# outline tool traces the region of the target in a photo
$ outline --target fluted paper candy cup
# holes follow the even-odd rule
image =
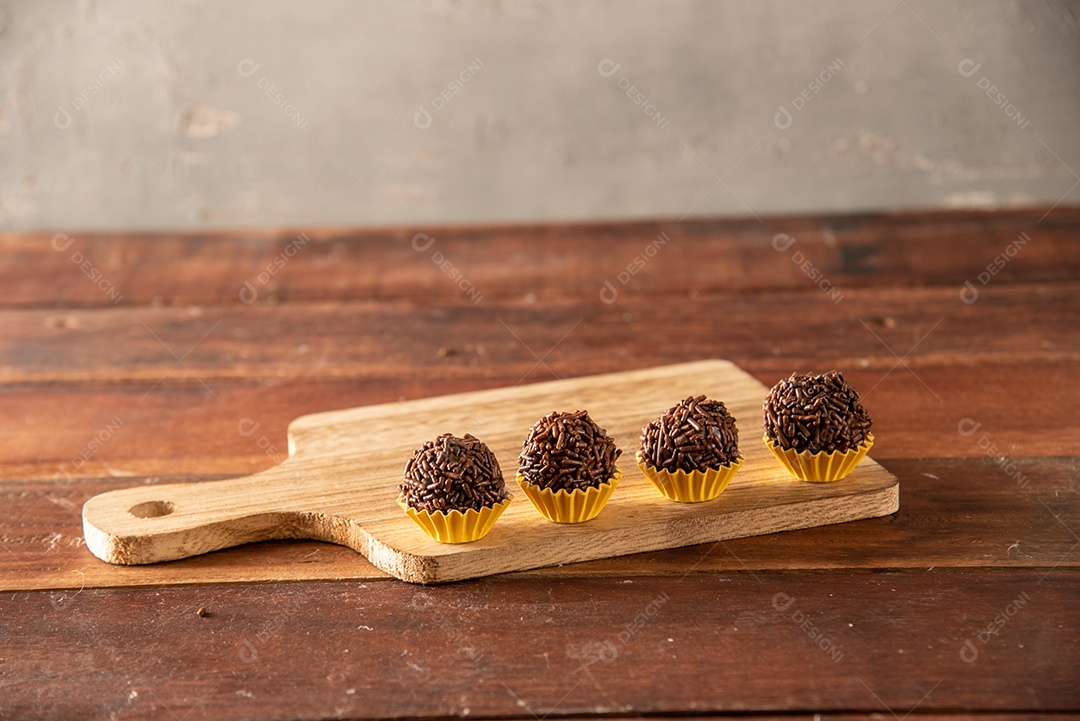
[[[484,506],[480,510],[470,509],[464,512],[457,510],[446,512],[435,512],[419,511],[409,506],[399,497],[398,503],[406,513],[411,518],[435,541],[449,544],[466,543],[479,540],[489,533],[498,518],[513,500],[512,495],[500,503],[490,507]]]
[[[549,489],[544,489],[527,481],[521,476],[517,475],[517,482],[539,513],[550,521],[558,523],[578,523],[591,520],[599,514],[610,498],[622,477],[621,471],[616,469],[613,476],[608,482],[583,490],[578,489],[571,492],[564,490],[553,492]]]
[[[681,470],[673,472],[651,466],[642,461],[642,454],[639,450],[635,455],[640,469],[661,494],[670,500],[685,503],[694,503],[712,500],[719,496],[726,488],[743,463],[742,459],[736,462],[704,471],[694,471],[690,472]]]
[[[811,453],[805,451],[799,452],[792,449],[786,449],[779,446],[767,436],[764,436],[764,442],[777,459],[792,475],[801,480],[811,482],[831,482],[840,480],[847,476],[867,454],[874,442],[873,434],[868,434],[863,444],[844,452],[835,451],[830,453],[825,452]]]

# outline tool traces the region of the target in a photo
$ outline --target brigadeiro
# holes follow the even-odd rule
[[[723,402],[710,399],[704,395],[688,397],[666,411],[643,428],[637,458],[640,469],[666,498],[681,502],[697,502],[711,500],[722,492],[743,461],[738,446],[738,432],[735,420]]]
[[[667,410],[643,429],[641,436],[642,460],[655,468],[670,471],[703,471],[729,464],[742,458],[738,448],[738,433],[735,420],[722,402],[708,399],[705,395],[687,397]]]
[[[462,439],[446,432],[417,449],[406,465],[403,478],[399,486],[399,502],[409,515],[437,541],[453,543],[473,541],[485,535],[511,500],[499,463],[493,452],[480,440],[467,433]]]
[[[519,456],[518,482],[541,514],[554,522],[571,523],[585,521],[596,516],[610,497],[621,476],[615,464],[621,453],[614,441],[583,409],[572,413],[553,412],[538,420],[530,429]]]
[[[795,373],[775,385],[764,400],[763,413],[766,443],[781,462],[795,475],[803,480],[832,481],[845,477],[865,455],[873,443],[872,422],[861,401],[858,391],[847,382],[841,372],[835,370],[822,375],[802,375]]]

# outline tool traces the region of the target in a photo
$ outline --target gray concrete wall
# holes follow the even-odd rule
[[[1080,5],[1074,2],[788,1],[747,2],[511,0],[486,2],[218,1],[7,0],[0,5],[0,225],[7,229],[108,229],[411,224],[854,211],[919,207],[989,207],[1080,202]]]

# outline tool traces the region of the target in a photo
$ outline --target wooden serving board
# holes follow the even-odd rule
[[[409,582],[434,583],[884,516],[899,509],[898,479],[868,457],[844,480],[819,485],[792,479],[762,442],[761,404],[768,389],[729,361],[710,360],[684,364],[307,415],[294,420],[288,428],[289,458],[276,468],[241,478],[200,483],[142,486],[100,494],[87,501],[83,510],[85,544],[97,557],[115,564],[146,564],[183,558],[249,542],[286,538],[315,539],[349,546],[392,575]],[[487,537],[469,544],[447,545],[430,540],[396,504],[397,486],[407,459],[425,442],[443,432],[471,433],[488,444],[499,458],[514,500]],[[600,517],[576,526],[550,523],[538,514],[515,483],[517,455],[531,425],[549,411],[584,409],[613,436],[624,453],[618,463],[625,476]],[[703,393],[725,402],[737,420],[745,463],[723,494],[711,502],[681,505],[664,499],[633,463],[641,427],[684,397]]]

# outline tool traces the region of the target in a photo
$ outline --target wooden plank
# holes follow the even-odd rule
[[[1078,568],[1080,557],[1073,534],[1080,511],[1080,465],[1075,458],[1026,458],[1015,461],[1024,483],[1023,488],[996,459],[885,459],[882,464],[901,479],[902,509],[887,518],[664,551],[520,573],[545,578],[601,576],[633,577],[758,570],[1007,568]],[[386,577],[360,556],[344,547],[305,541],[278,541],[254,544],[166,564],[137,568],[111,566],[94,559],[82,544],[81,505],[94,494],[139,483],[201,481],[207,478],[75,478],[70,485],[59,487],[33,482],[3,482],[0,488],[0,588],[10,590],[149,585]]]
[[[529,719],[546,714],[841,714],[852,717],[962,718],[1075,710],[1077,561],[1076,457],[1071,446],[1080,429],[1068,390],[1077,372],[1075,211],[1058,208],[1039,224],[1037,214],[899,216],[705,224],[677,236],[621,290],[618,302],[598,309],[597,282],[626,267],[667,225],[642,223],[641,228],[430,231],[445,254],[485,296],[476,306],[425,256],[419,268],[407,233],[327,233],[286,266],[256,302],[372,299],[327,324],[321,306],[300,315],[233,315],[230,339],[188,356],[163,379],[131,370],[148,358],[156,371],[175,362],[116,324],[73,339],[86,317],[55,309],[28,319],[58,333],[45,341],[26,333],[0,353],[1,479],[0,502],[0,579],[42,579],[52,593],[0,593],[0,717],[130,715],[301,717],[470,714]],[[306,412],[532,381],[564,376],[648,366],[710,355],[732,357],[767,385],[791,370],[839,366],[865,393],[881,434],[875,453],[904,480],[904,508],[892,518],[736,541],[534,571],[446,588],[392,590],[404,584],[376,581],[93,590],[93,558],[76,543],[81,502],[104,489],[257,471],[273,461],[259,441],[283,443],[285,421]],[[134,308],[141,305],[237,304],[238,285],[282,252],[288,233],[176,237],[77,237],[79,246],[126,295],[121,302],[169,341],[197,341],[210,308]],[[299,541],[258,544],[163,566],[159,583],[199,583],[248,578],[331,578],[343,568],[378,574],[348,549]],[[29,239],[1,237],[0,306],[112,305],[69,259]],[[671,587],[696,589],[671,599],[614,660],[582,667],[652,599]],[[1032,239],[971,305],[942,313],[961,286],[1025,231]],[[806,258],[845,291],[833,310],[793,261],[769,247],[774,232],[789,232]],[[125,424],[65,486],[52,477],[117,416]],[[835,665],[798,626],[797,611],[845,652]],[[500,317],[545,360],[493,343]],[[978,635],[1025,592],[1031,601],[997,634]],[[860,317],[902,356],[926,333],[902,366],[858,321]],[[236,663],[245,638],[255,645],[257,661]],[[772,603],[780,591],[796,599],[785,617]],[[981,652],[973,665],[958,657],[967,639]],[[263,423],[252,437],[236,432],[240,418]],[[982,425],[968,437],[957,430],[966,417]],[[940,296],[894,287],[939,285]],[[6,331],[27,319],[0,313]],[[1009,289],[1010,283],[1070,282]],[[544,356],[579,318],[582,324]]]
[[[916,710],[908,714],[912,721],[1017,721],[1035,719],[1042,721],[1062,721],[1080,718],[1080,714],[1070,712],[1056,713],[1031,712],[1015,713],[956,712],[922,713]],[[702,721],[712,721],[716,719],[729,719],[735,717],[749,721],[790,721],[794,720],[817,721],[824,719],[831,721],[882,721],[890,717],[887,712],[847,713],[825,713],[815,712],[772,714],[763,715],[742,713],[726,715],[693,715]],[[604,716],[612,721],[640,720],[654,717],[636,716]],[[533,718],[532,716],[522,716],[522,721]]]
[[[514,364],[530,369],[521,380],[579,375],[583,357],[593,356],[596,372],[611,372],[704,358],[769,359],[780,374],[788,375],[794,361],[847,369],[918,370],[928,364],[1080,360],[1080,282],[1051,285],[989,287],[974,305],[963,304],[954,288],[859,290],[837,303],[821,292],[700,296],[696,299],[629,297],[615,304],[592,303],[502,304],[433,307],[404,301],[308,304],[275,307],[131,308],[54,311],[1,311],[0,320],[6,331],[0,341],[0,384],[75,382],[96,383],[180,381],[212,388],[221,377],[257,381],[282,378],[355,377],[398,378],[406,368],[424,374],[436,368],[442,381]]]
[[[86,547],[103,560],[123,566],[171,561],[250,542],[284,538],[307,538],[347,545],[396,578],[419,583],[439,583],[506,572],[878,517],[898,508],[897,479],[867,457],[844,480],[834,483],[805,483],[791,477],[766,448],[754,423],[767,388],[728,361],[711,360],[691,363],[316,414],[298,418],[289,425],[290,457],[278,466],[253,476],[200,484],[138,486],[93,497],[82,506]],[[500,460],[503,475],[520,502],[510,504],[490,534],[472,543],[449,544],[433,542],[401,510],[395,501],[404,463],[416,448],[443,432],[472,433],[485,441]],[[600,516],[584,524],[554,524],[541,517],[513,483],[521,444],[533,423],[553,410],[587,409],[623,449],[621,482]],[[674,503],[663,498],[635,465],[633,455],[642,427],[677,401],[697,393],[723,400],[744,426],[740,447],[745,461],[721,497],[708,503]]]
[[[1074,620],[1080,612],[1080,571],[1059,569],[1052,572],[1001,569],[909,572],[729,573],[653,578],[497,578],[428,589],[387,581],[93,590],[64,594],[38,592],[0,595],[5,634],[0,637],[0,712],[6,717],[167,716],[191,720],[240,715],[263,718],[399,718],[469,716],[507,718],[614,714],[833,713],[920,714],[1077,711],[1075,680],[1080,634]]]
[[[908,714],[913,721],[1018,721],[1022,719],[1038,719],[1042,721],[1054,721],[1079,718],[1080,714],[1070,712],[1056,713],[1033,712],[1013,713],[961,712],[954,711],[923,713],[916,710]],[[793,719],[803,719],[807,721],[820,721],[825,718],[831,721],[866,721],[873,719],[881,721],[891,717],[887,711],[882,712],[852,713],[789,713],[768,715],[748,714],[738,713],[738,718],[750,721],[789,721]],[[716,719],[732,718],[735,714],[725,716],[717,715],[695,715],[694,718],[703,721],[710,721]],[[612,721],[623,721],[627,719],[643,719],[649,717],[637,716],[611,716]]]
[[[438,365],[418,371],[405,367],[397,377],[381,378],[382,369],[370,369],[350,378],[215,381],[213,394],[201,385],[171,382],[109,385],[48,384],[0,386],[0,411],[6,438],[0,446],[0,478],[67,481],[67,474],[79,477],[242,475],[262,470],[283,459],[287,451],[285,428],[290,420],[308,413],[512,385],[528,374],[531,381],[544,379],[540,372],[530,372],[534,359],[445,376]],[[1070,452],[1069,439],[1080,436],[1080,424],[1070,395],[1061,392],[1080,371],[1080,364],[1067,361],[982,362],[977,373],[946,358],[934,365],[920,364],[917,377],[901,367],[890,372],[882,357],[866,368],[843,367],[847,378],[867,395],[877,431],[875,455],[892,458],[917,457],[1053,456]],[[819,362],[785,357],[784,367],[767,358],[749,360],[746,370],[767,385],[794,369],[824,368]],[[606,352],[587,350],[578,356],[580,373],[601,372],[608,363]],[[960,435],[959,427],[966,417],[981,425],[969,436]],[[923,381],[943,400],[939,403]]]
[[[506,307],[505,326],[481,311],[455,318],[460,335],[453,337],[436,318],[374,307],[309,312],[311,308],[284,308],[282,314],[191,319],[183,310],[159,310],[167,318],[148,318],[164,344],[143,327],[135,311],[78,311],[92,317],[99,328],[90,334],[41,326],[14,318],[0,350],[1,374],[10,380],[1,391],[23,414],[10,416],[15,436],[0,457],[23,468],[11,472],[53,475],[56,465],[34,470],[40,461],[69,462],[114,418],[126,423],[117,436],[155,429],[154,452],[181,464],[180,468],[119,466],[120,472],[163,473],[249,472],[258,468],[207,466],[197,458],[232,440],[237,449],[251,444],[236,432],[238,422],[253,416],[280,449],[286,417],[273,418],[282,383],[301,383],[347,394],[348,401],[328,394],[323,404],[297,407],[299,413],[441,392],[472,389],[685,360],[708,350],[727,352],[768,385],[793,370],[841,368],[866,395],[871,414],[882,424],[879,451],[882,455],[980,455],[983,434],[1006,455],[1054,455],[1064,452],[1059,441],[1080,429],[1070,398],[1058,390],[1077,373],[1078,294],[1067,286],[1041,290],[1030,307],[1022,293],[1004,293],[1000,304],[989,294],[990,312],[970,313],[971,307],[926,290],[903,295],[872,291],[860,310],[893,314],[894,326],[864,324],[856,317],[815,312],[813,304],[804,303],[808,332],[797,332],[786,309],[796,298],[759,307],[739,299],[713,304],[708,314],[681,322],[663,319],[664,305],[628,303],[649,333],[634,333],[633,324],[599,315],[584,319],[568,306],[544,314]],[[131,388],[79,389],[77,397],[108,403],[73,406],[55,385],[106,382]],[[966,417],[984,425],[976,439],[960,438],[956,428]],[[86,415],[73,438],[41,433]],[[950,314],[938,326],[919,315],[921,307]],[[205,421],[213,437],[193,430],[187,419]],[[97,457],[102,461],[129,444],[113,443]],[[254,327],[258,335],[239,345],[233,337]],[[109,339],[123,333],[142,334],[121,345]],[[327,334],[320,342],[310,335],[323,322]],[[51,404],[38,407],[39,393],[53,394]],[[181,355],[190,351],[180,366],[169,349]],[[439,347],[456,349],[440,357]]]
[[[1080,280],[1080,210],[1059,207],[1040,221],[1045,211],[955,212],[740,220],[645,222],[431,229],[413,243],[416,230],[300,230],[135,234],[0,234],[1,306],[83,306],[239,303],[247,281],[258,302],[400,298],[487,299],[531,297],[543,301],[575,297],[594,300],[607,280],[626,296],[771,289],[814,290],[814,283],[799,266],[806,261],[841,289],[890,285],[944,285],[958,289],[1019,240],[993,283]],[[780,233],[796,240],[781,253],[772,241]],[[468,285],[447,277],[451,267]]]

